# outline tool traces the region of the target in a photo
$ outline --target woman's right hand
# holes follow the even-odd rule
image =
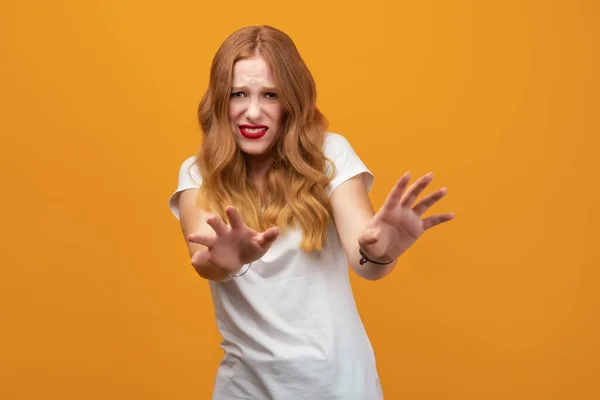
[[[231,274],[240,270],[244,265],[260,259],[268,250],[279,235],[279,228],[272,227],[261,233],[257,232],[246,225],[238,212],[233,206],[229,206],[225,211],[231,225],[226,224],[217,214],[206,217],[206,222],[214,231],[213,235],[196,233],[188,235],[188,241],[206,246],[205,250],[197,251],[192,258],[192,266],[198,267],[207,262],[222,268]]]

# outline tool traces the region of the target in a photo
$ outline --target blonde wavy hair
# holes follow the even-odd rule
[[[217,213],[226,221],[225,208],[230,205],[236,207],[249,227],[261,231],[276,225],[283,231],[290,227],[299,227],[303,233],[300,247],[305,251],[321,250],[326,242],[327,228],[332,215],[330,202],[326,190],[335,170],[333,163],[324,156],[323,148],[328,122],[316,106],[316,89],[314,80],[291,38],[281,31],[269,26],[251,26],[240,29],[229,36],[219,48],[211,65],[209,86],[199,105],[198,116],[203,136],[196,163],[203,179],[197,202],[206,210]],[[271,68],[285,116],[281,132],[273,143],[273,164],[267,172],[265,185],[266,199],[264,205],[258,191],[249,178],[244,154],[238,147],[230,124],[228,109],[232,83],[233,66],[239,60],[255,57],[262,56]]]

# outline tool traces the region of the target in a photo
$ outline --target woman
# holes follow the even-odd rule
[[[203,134],[202,146],[197,155],[186,160],[181,167],[178,187],[170,200],[170,208],[179,220],[188,245],[192,264],[200,276],[209,282],[225,355],[218,369],[213,394],[213,400],[260,399],[290,400],[297,399],[326,400],[383,399],[374,354],[358,313],[349,283],[348,262],[357,274],[369,280],[382,279],[393,270],[398,258],[426,229],[454,218],[452,214],[441,214],[422,219],[421,215],[446,193],[445,189],[437,190],[416,203],[416,199],[431,181],[431,174],[421,177],[409,187],[409,173],[400,178],[379,212],[375,213],[368,196],[374,178],[343,136],[327,132],[327,122],[316,106],[316,91],[313,79],[291,39],[283,32],[267,26],[252,26],[235,31],[219,48],[212,63],[209,87],[199,106],[199,119]]]

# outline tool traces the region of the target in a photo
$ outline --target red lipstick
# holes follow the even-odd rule
[[[251,139],[258,139],[262,137],[267,133],[268,127],[264,125],[250,125],[247,124],[239,126],[240,133],[246,138]]]

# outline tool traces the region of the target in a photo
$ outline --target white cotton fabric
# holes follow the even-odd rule
[[[357,310],[349,279],[348,261],[333,223],[329,226],[326,248],[321,252],[305,253],[299,249],[302,233],[298,229],[282,233],[263,257],[254,263],[245,275],[225,282],[209,281],[219,331],[223,338],[221,346],[225,353],[217,371],[212,400],[383,400],[373,349]],[[354,176],[362,174],[370,191],[374,177],[357,155],[347,140],[339,134],[327,133],[323,152],[336,165],[336,173],[328,189],[329,194],[339,185]],[[195,157],[190,157],[181,165],[177,189],[170,198],[170,209],[178,219],[178,196],[183,190],[199,187],[202,179],[194,163]]]

